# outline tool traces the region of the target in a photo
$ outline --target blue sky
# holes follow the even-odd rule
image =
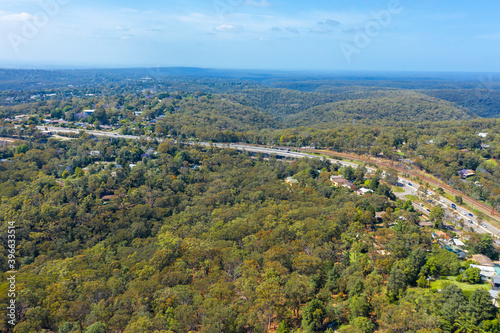
[[[500,72],[500,21],[497,17],[500,12],[500,2],[493,0],[466,1],[394,0],[347,1],[343,0],[230,0],[164,1],[26,0],[0,0],[0,67],[131,67],[182,66],[248,69],[321,70],[448,71],[487,72]]]

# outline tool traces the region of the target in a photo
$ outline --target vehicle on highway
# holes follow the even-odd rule
[[[411,186],[413,185],[409,182],[408,185]]]
[[[469,216],[474,217],[472,213],[468,213]]]
[[[116,132],[115,134],[112,135],[117,136]]]
[[[431,212],[431,210],[429,209],[425,209],[429,212]]]
[[[483,223],[482,226],[485,228],[489,227],[487,225]]]
[[[472,224],[474,222],[472,220],[468,220],[468,222]]]
[[[456,205],[452,203],[451,206],[453,209],[457,209]]]

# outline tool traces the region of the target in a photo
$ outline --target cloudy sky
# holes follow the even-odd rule
[[[100,0],[0,0],[0,67],[136,67],[183,66],[249,69],[323,70],[462,71],[500,72],[500,2],[496,0],[461,1],[439,0],[350,0],[203,0],[189,1],[167,0],[118,1]]]

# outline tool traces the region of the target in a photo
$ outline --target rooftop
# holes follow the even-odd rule
[[[459,176],[463,178],[470,177],[470,176],[474,176],[475,174],[474,170],[468,169],[463,169],[459,171],[458,172]]]
[[[479,263],[479,265],[494,267],[494,264],[491,259],[484,255],[480,254],[477,254],[472,256],[472,260],[473,260]]]

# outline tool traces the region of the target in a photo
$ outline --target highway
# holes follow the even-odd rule
[[[207,146],[213,145],[220,148],[236,149],[240,151],[246,151],[254,153],[261,153],[291,158],[315,158],[326,159],[335,164],[337,163],[343,166],[347,166],[358,167],[358,164],[336,159],[322,157],[294,151],[284,148],[271,148],[240,144],[215,143],[203,142],[189,142],[189,144]],[[432,205],[441,205],[450,216],[458,216],[458,219],[462,218],[464,221],[464,226],[470,227],[474,227],[474,230],[480,233],[488,233],[500,240],[500,230],[483,221],[479,226],[477,218],[473,213],[457,205],[457,209],[450,208],[453,202],[442,196],[438,196],[438,202],[431,197],[437,195],[433,192],[429,192],[426,200],[433,200]],[[110,132],[79,129],[72,129],[49,126],[38,126],[37,128],[43,132],[62,133],[76,133],[85,132],[91,135],[114,138],[118,138],[135,140],[144,139],[149,140],[152,138],[142,136],[126,135]],[[406,191],[410,191],[412,195],[418,196],[418,185],[407,179],[399,177],[399,182]],[[366,167],[368,171],[374,172],[375,168]],[[161,139],[157,139],[159,142],[164,141]],[[418,209],[422,210],[423,208],[419,206]],[[428,213],[426,210],[422,212]]]
[[[317,156],[299,152],[292,151],[289,149],[274,148],[258,147],[246,145],[238,144],[230,144],[212,143],[212,145],[216,146],[220,148],[229,148],[236,149],[240,151],[246,151],[254,153],[261,153],[291,158],[318,158],[322,160],[327,160],[334,164],[338,163],[343,166],[351,166],[355,168],[359,165],[358,164],[324,157]],[[206,142],[200,142],[197,144],[205,146],[210,146],[211,144]],[[369,168],[374,171],[375,169]]]
[[[189,144],[196,144],[204,146],[209,146],[213,145],[220,148],[229,148],[256,153],[274,154],[278,156],[293,158],[318,158],[325,159],[327,158],[307,154],[306,153],[296,152],[290,150],[277,148],[276,149],[238,144],[215,143],[203,142],[189,142]],[[49,126],[36,126],[39,130],[46,133],[50,132],[53,133],[70,133],[79,134],[81,131],[91,135],[98,136],[136,140],[142,139],[151,140],[151,138],[142,136],[126,135],[110,132],[92,130],[76,129],[65,128]],[[349,165],[356,168],[358,164],[328,158],[332,163],[339,163],[346,166]],[[164,139],[157,139],[160,143]]]
[[[464,222],[464,226],[473,227],[476,232],[481,233],[488,233],[493,235],[498,238],[500,238],[500,230],[484,222],[479,225],[477,217],[473,213],[466,209],[457,205],[452,201],[446,198],[441,196],[437,196],[437,200],[433,198],[436,194],[432,191],[428,191],[426,198],[426,200],[430,200],[434,206],[439,205],[450,215],[454,217],[453,220],[457,221],[461,218]],[[418,186],[410,181],[406,179],[400,177],[398,181],[399,181],[403,188],[411,190],[413,196],[418,196]],[[457,209],[452,209],[452,204],[456,205]]]

